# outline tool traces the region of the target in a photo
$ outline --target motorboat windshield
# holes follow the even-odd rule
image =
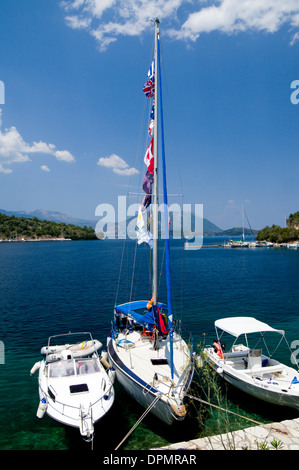
[[[60,360],[49,364],[49,378],[62,377],[66,377],[78,375],[91,374],[100,371],[99,363],[97,358],[83,358],[85,359],[80,359]]]

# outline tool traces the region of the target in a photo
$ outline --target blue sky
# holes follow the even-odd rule
[[[162,56],[164,112],[169,193],[184,193],[183,203],[203,204],[204,216],[223,229],[241,225],[243,204],[251,226],[258,229],[273,224],[284,226],[286,217],[299,209],[299,161],[298,156],[299,102],[299,5],[298,0],[154,0],[150,2],[142,0],[2,0],[0,10],[0,80],[5,88],[4,100],[0,98],[0,209],[30,211],[40,208],[59,211],[75,217],[94,219],[96,206],[103,203],[117,205],[117,195],[126,195],[127,190],[139,191],[145,170],[143,159],[147,143],[141,127],[141,118],[147,104],[142,90],[152,58],[154,29],[150,19],[158,17],[160,21]]]

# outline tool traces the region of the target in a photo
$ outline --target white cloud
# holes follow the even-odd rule
[[[102,157],[98,159],[97,165],[112,169],[114,173],[125,176],[137,174],[139,173],[139,171],[133,167],[130,168],[128,164],[120,157],[115,154],[113,154],[108,157]]]
[[[12,172],[11,165],[17,163],[22,163],[31,161],[28,155],[39,154],[44,154],[53,155],[57,160],[71,162],[75,160],[71,153],[65,150],[63,151],[56,150],[55,145],[46,143],[41,141],[30,144],[24,141],[24,140],[20,134],[14,126],[8,129],[5,129],[3,133],[1,129],[2,119],[2,113],[0,109],[0,172],[8,174]]]
[[[61,2],[62,7],[67,11],[71,11],[82,10],[82,11],[90,14],[95,17],[99,18],[103,15],[104,11],[112,7],[116,3],[118,3],[118,0],[68,0]]]
[[[69,151],[65,150],[61,151],[57,150],[58,151],[53,152],[53,154],[56,158],[57,160],[61,161],[72,162],[75,160],[73,156]]]
[[[299,42],[299,32],[296,32],[293,36],[291,41],[290,44],[290,45],[294,45],[298,40]]]
[[[96,39],[99,49],[103,52],[112,43],[122,36],[139,36],[144,32],[152,28],[151,20],[158,17],[163,24],[163,32],[175,39],[182,39],[195,41],[201,33],[208,33],[216,30],[228,34],[251,30],[272,33],[276,32],[284,25],[289,25],[292,36],[291,45],[298,41],[298,33],[293,30],[299,27],[299,0],[200,0],[196,2],[189,0],[70,0],[62,2],[62,5],[66,12],[72,12],[72,16],[66,16],[67,24],[73,28],[85,29]]]
[[[47,165],[41,165],[41,167],[40,167],[42,171],[49,172],[50,172],[50,170]]]
[[[68,16],[65,18],[68,26],[73,29],[86,29],[90,26],[91,20],[90,18],[81,18],[77,16]]]
[[[68,0],[61,4],[67,13],[73,12],[72,16],[67,16],[66,19],[68,25],[74,28],[86,29],[96,40],[98,46],[101,51],[106,50],[109,45],[117,40],[121,36],[139,36],[145,31],[153,28],[151,21],[157,17],[160,19],[175,20],[177,15],[178,8],[183,4],[189,4],[191,0],[78,0]],[[87,26],[83,28],[83,19],[88,21]]]
[[[195,12],[191,13],[178,34],[178,37],[184,37],[192,40],[196,40],[200,33],[218,30],[229,34],[248,30],[262,31],[273,33],[279,30],[283,25],[288,24],[292,26],[296,26],[299,12],[299,4],[297,0],[219,0],[221,1]]]

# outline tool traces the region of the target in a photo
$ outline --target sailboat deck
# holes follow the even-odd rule
[[[115,345],[118,356],[125,366],[132,370],[137,376],[142,377],[143,381],[156,388],[160,388],[169,389],[172,384],[176,385],[184,383],[184,374],[189,363],[190,355],[188,348],[185,342],[179,337],[174,336],[173,343],[174,366],[173,379],[171,379],[170,354],[169,341],[165,340],[160,340],[158,349],[155,350],[153,341],[148,337],[143,337],[141,333],[135,331],[125,335],[120,333],[115,341]]]

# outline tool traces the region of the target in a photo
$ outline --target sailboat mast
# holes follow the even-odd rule
[[[152,207],[153,213],[153,288],[152,297],[154,305],[157,303],[158,297],[158,127],[159,105],[159,81],[158,58],[158,49],[159,27],[159,21],[157,18],[155,21],[155,91],[155,106],[154,129],[154,173],[153,196],[153,203]]]
[[[243,228],[242,239],[244,243],[245,240],[244,225],[244,207],[242,203],[242,222]]]

